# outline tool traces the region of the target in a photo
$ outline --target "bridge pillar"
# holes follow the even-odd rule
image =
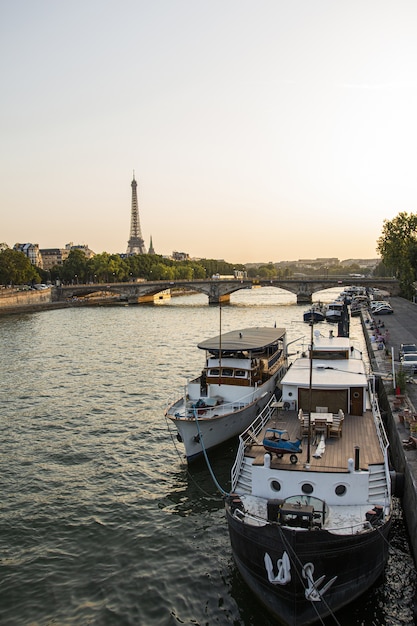
[[[215,294],[211,293],[213,294],[209,294],[209,305],[229,304],[230,302],[230,294],[220,295],[217,293]]]
[[[297,296],[297,304],[311,304],[312,302],[312,294],[310,293],[298,293]]]

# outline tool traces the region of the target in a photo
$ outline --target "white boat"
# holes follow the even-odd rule
[[[342,318],[343,313],[345,305],[343,301],[335,301],[328,304],[327,307],[326,314],[325,312],[326,321],[331,322],[335,322],[335,323],[339,322]]]
[[[362,354],[351,345],[348,338],[315,336],[310,358],[297,359],[282,380],[282,403],[293,401],[297,410],[279,413],[269,404],[239,439],[239,446],[231,477],[231,493],[226,496],[226,513],[233,555],[241,575],[260,601],[282,624],[300,626],[323,620],[351,602],[366,591],[382,574],[388,555],[388,535],[391,523],[391,478],[388,456],[388,443],[372,381],[368,380]]]
[[[184,395],[171,405],[166,411],[166,415],[175,425],[178,432],[177,437],[184,446],[187,460],[191,461],[203,454],[203,446],[206,451],[241,433],[260,412],[275,393],[277,383],[281,380],[287,369],[286,329],[258,327],[232,331],[201,342],[197,346],[206,352],[205,364],[201,375],[187,383]]]

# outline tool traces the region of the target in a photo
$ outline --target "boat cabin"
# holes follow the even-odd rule
[[[204,385],[225,385],[254,387],[266,381],[278,368],[282,367],[286,357],[286,336],[285,329],[271,328],[249,328],[238,331],[232,331],[204,341],[198,344],[198,348],[206,350],[206,363],[201,377]]]
[[[290,406],[293,410],[316,411],[316,407],[326,407],[329,413],[336,413],[341,409],[345,414],[362,415],[366,409],[366,405],[368,381],[361,353],[350,344],[349,338],[341,337],[334,337],[331,332],[328,338],[322,337],[317,335],[314,339],[311,355],[312,359],[306,357],[297,359],[288,370],[281,381],[282,389],[282,401]]]

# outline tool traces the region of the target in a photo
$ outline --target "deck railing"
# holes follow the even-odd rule
[[[380,445],[384,458],[384,462],[388,501],[390,499],[391,493],[391,479],[390,474],[388,453],[389,443],[388,437],[382,420],[377,396],[373,388],[373,381],[369,379],[368,384],[369,397],[370,395],[372,412]]]
[[[275,408],[271,405],[277,400],[273,394],[267,404],[254,421],[239,437],[239,444],[235,462],[231,471],[231,487],[233,492],[235,490],[242,465],[244,461],[244,455],[245,447],[256,442],[258,436],[262,431],[264,427],[271,418]]]
[[[198,400],[187,400],[184,413],[175,414],[177,418],[190,418],[194,419],[194,410],[198,411],[198,417],[203,419],[211,418],[219,414],[223,414],[236,411],[237,410],[242,410],[253,403],[264,397],[269,392],[265,391],[259,395],[259,390],[257,386],[247,394],[238,398],[231,402],[224,402],[221,398],[218,404],[214,405],[209,404],[203,405],[204,404],[198,405],[199,400],[205,402],[209,397],[203,396]]]

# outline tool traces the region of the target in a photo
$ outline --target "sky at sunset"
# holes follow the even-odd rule
[[[125,252],[130,233],[131,185],[133,169],[137,180],[141,229],[147,249],[151,236],[156,253],[187,252],[191,257],[222,258],[233,263],[280,261],[319,257],[374,258],[384,219],[393,219],[400,211],[417,213],[417,1],[405,0],[0,0],[1,133],[0,164],[0,243],[32,242],[43,248],[64,247],[66,243],[87,244],[95,252]]]

